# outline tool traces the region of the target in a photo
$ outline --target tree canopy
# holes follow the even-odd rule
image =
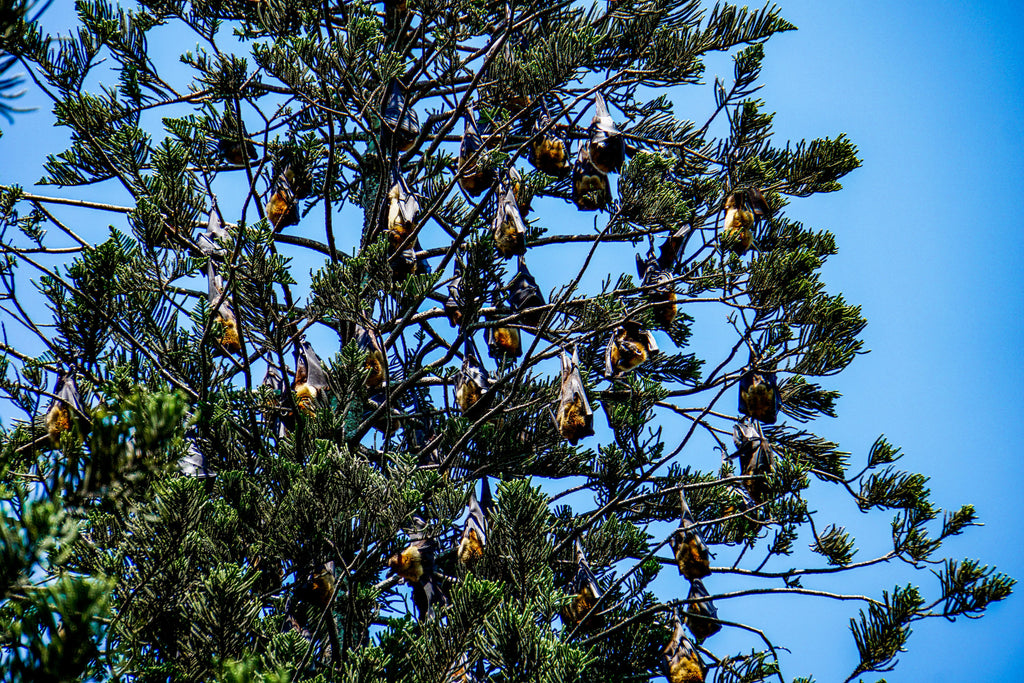
[[[978,522],[972,505],[943,511],[930,500],[926,476],[898,468],[901,450],[881,436],[867,454],[854,455],[814,432],[817,418],[836,417],[838,392],[828,384],[863,351],[861,310],[827,288],[820,271],[837,246],[833,234],[786,217],[788,203],[841,188],[840,180],[862,163],[847,136],[776,141],[769,104],[757,97],[770,37],[795,28],[773,4],[756,9],[688,0],[580,2],[224,0],[77,1],[78,29],[66,36],[49,35],[41,6],[10,1],[0,14],[0,75],[21,66],[28,80],[0,79],[0,92],[34,86],[53,102],[50,115],[0,107],[16,124],[53,122],[68,139],[47,158],[43,178],[0,189],[0,310],[5,429],[1,436],[0,662],[20,680],[643,681],[809,681],[787,670],[772,628],[786,610],[764,615],[744,604],[766,594],[783,606],[798,595],[859,604],[850,626],[858,661],[848,679],[892,668],[918,620],[981,616],[989,603],[1008,597],[1015,581],[978,561],[946,558],[941,544]],[[823,492],[843,494],[862,511],[892,518],[863,554],[843,522],[817,503]],[[887,585],[866,596],[844,589],[847,574],[886,563],[921,569],[929,585]],[[708,59],[732,59],[732,74],[705,82]]]

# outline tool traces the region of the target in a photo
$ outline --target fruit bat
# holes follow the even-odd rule
[[[773,212],[765,200],[763,195],[759,189],[755,187],[751,187],[746,190],[746,201],[747,205],[757,218],[769,218]]]
[[[456,274],[448,286],[448,295],[444,303],[444,308],[447,319],[452,327],[457,328],[460,326],[463,318],[462,308],[464,304],[464,298],[461,290],[462,274],[462,265],[460,260],[456,259],[454,270]]]
[[[434,557],[437,550],[437,544],[433,539],[425,537],[420,530],[409,533],[410,543],[405,549],[389,558],[388,565],[392,572],[403,579],[412,586],[413,601],[418,611],[418,618],[422,620],[431,616],[433,604],[445,600],[434,573]],[[423,523],[416,518],[417,527]]]
[[[486,327],[485,337],[490,357],[498,359],[518,358],[522,353],[520,331],[515,327],[509,326]],[[508,311],[499,311],[496,316],[503,317],[508,316]]]
[[[503,257],[520,256],[525,254],[525,227],[515,195],[513,187],[510,183],[506,190],[499,194],[496,213],[492,222],[492,231],[498,253]]]
[[[247,159],[255,159],[257,155],[255,146],[247,137],[243,126],[238,125],[231,109],[227,108],[221,123],[221,127],[218,139],[217,149],[221,157],[226,163],[236,166],[243,166]]]
[[[755,216],[753,212],[746,209],[745,195],[738,193],[734,193],[727,196],[725,204],[726,214],[722,234],[722,245],[741,256],[747,252],[753,242],[753,228]]]
[[[444,604],[448,601],[435,575],[431,574],[426,576],[420,581],[412,584],[412,594],[413,602],[417,610],[417,619],[422,621],[433,617],[434,612],[433,608],[435,604]]]
[[[386,215],[384,228],[387,232],[390,249],[393,254],[404,248],[412,247],[413,241],[411,237],[416,227],[416,218],[420,207],[417,199],[397,170],[393,168],[392,175],[392,186],[388,193],[386,203]]]
[[[504,193],[510,185],[516,201],[516,204],[519,209],[520,216],[526,217],[532,210],[532,195],[527,185],[523,182],[523,178],[517,169],[513,166],[508,169],[507,175],[501,187],[501,192]]]
[[[78,414],[84,414],[73,372],[65,374],[58,374],[54,390],[54,398],[52,399],[45,415],[45,423],[50,443],[55,447],[60,446],[60,439],[62,434],[69,431]]]
[[[673,610],[673,632],[669,642],[663,650],[662,670],[669,683],[703,683],[705,675],[704,667],[701,658],[692,643],[685,637],[682,623],[679,618],[677,611]]]
[[[321,362],[310,344],[303,337],[296,345],[295,353],[296,359],[295,379],[293,387],[296,397],[296,404],[301,411],[309,416],[313,416],[315,412],[315,401],[319,392],[328,386],[327,378],[322,368]]]
[[[223,258],[228,255],[228,251],[221,243],[230,241],[230,234],[224,228],[216,198],[212,196],[211,209],[209,213],[207,229],[196,238],[196,245],[202,256]]]
[[[551,126],[551,120],[546,111],[534,126],[534,139],[529,149],[528,161],[537,169],[543,173],[559,178],[565,177],[570,170],[569,155],[569,146],[565,138],[557,132],[555,128]]]
[[[702,578],[710,575],[709,551],[697,528],[686,501],[684,493],[680,490],[681,514],[681,525],[673,534],[669,540],[678,566],[679,573],[690,580]]]
[[[212,259],[207,264],[207,273],[209,281],[208,299],[211,315],[215,316],[215,323],[221,326],[220,336],[217,340],[220,347],[229,354],[237,354],[241,349],[239,331],[236,317],[226,295],[223,281],[216,272]]]
[[[766,424],[774,424],[781,404],[776,379],[776,373],[751,369],[741,377],[739,387],[739,412]]]
[[[739,458],[741,474],[747,476],[757,476],[757,478],[746,481],[744,485],[754,501],[760,502],[764,499],[765,491],[765,484],[763,475],[774,470],[774,455],[768,441],[755,424],[740,422],[734,426],[733,437],[737,450],[735,455]]]
[[[271,195],[266,207],[266,216],[276,232],[288,226],[295,225],[299,222],[297,199],[289,179],[283,173],[278,176],[273,185]]]
[[[636,253],[636,267],[642,286],[655,288],[648,290],[646,295],[648,300],[654,304],[652,311],[656,322],[664,327],[670,325],[677,315],[676,294],[674,287],[671,283],[673,277],[660,268],[658,261],[652,250],[645,261]]]
[[[479,164],[478,155],[483,148],[484,142],[478,130],[473,109],[469,107],[466,112],[464,118],[465,126],[460,148],[460,153],[458,162],[459,184],[465,192],[474,197],[481,194],[493,185],[496,175],[493,168],[485,168]]]
[[[609,112],[603,97],[599,91],[595,96],[594,102],[596,110],[589,129],[590,139],[588,145],[591,164],[600,172],[606,174],[619,171],[623,163],[625,150],[623,139],[614,122]]]
[[[610,184],[607,175],[595,168],[590,159],[590,146],[585,144],[580,146],[575,164],[573,165],[572,178],[572,198],[578,209],[584,211],[592,211],[605,208],[611,200]]]
[[[482,481],[481,495],[478,501],[475,490],[475,484],[471,489],[467,506],[469,514],[463,529],[458,549],[458,560],[464,566],[471,566],[482,556],[484,548],[487,542],[487,528],[486,515],[492,503],[490,490],[487,477],[483,476]]]
[[[286,604],[286,613],[283,627],[285,631],[293,629],[308,640],[313,640],[314,631],[322,615],[329,609],[335,590],[336,581],[333,561],[316,566],[304,572],[302,578],[296,581],[293,591]],[[333,619],[326,617],[323,622],[329,626]]]
[[[272,416],[275,431],[278,438],[283,438],[286,434],[292,421],[292,415],[285,415],[281,405],[286,387],[285,383],[277,367],[269,363],[262,385],[268,388],[274,397],[267,404],[267,413]]]
[[[553,421],[560,435],[575,446],[581,438],[594,435],[593,420],[593,412],[590,406],[579,370],[579,360],[575,346],[571,358],[563,350],[560,355],[561,369],[560,395],[556,413],[552,414]]]
[[[658,264],[661,269],[666,271],[670,270],[674,267],[685,242],[692,230],[692,226],[688,224],[682,226],[672,234],[668,236],[660,247],[658,260]]]
[[[604,616],[596,612],[585,618],[588,613],[595,607],[603,595],[595,577],[588,564],[578,540],[576,544],[577,572],[571,588],[574,594],[572,601],[561,613],[563,624],[568,627],[575,627],[579,624],[579,629],[587,631],[601,629],[604,624]]]
[[[213,468],[208,466],[205,457],[199,450],[194,440],[187,438],[187,453],[177,461],[177,467],[184,477],[199,478],[211,478],[217,476]]]
[[[507,300],[513,312],[518,313],[526,309],[544,306],[545,302],[542,294],[527,266],[524,257],[519,257],[518,262],[518,269],[516,274],[509,283]],[[539,326],[544,311],[536,311],[520,316],[519,320],[526,326],[535,327]]]
[[[479,354],[472,339],[466,339],[465,352],[461,368],[455,377],[455,398],[463,414],[468,416],[474,408],[483,407],[483,400],[487,395],[490,385],[490,379],[482,364]]]
[[[420,133],[420,128],[417,115],[413,108],[408,104],[401,85],[397,79],[392,79],[388,86],[383,105],[382,117],[386,132],[393,136],[395,146],[401,151],[409,151]]]
[[[387,375],[387,366],[385,355],[377,337],[373,332],[360,326],[356,326],[354,336],[358,347],[361,351],[365,351],[367,355],[364,366],[368,371],[368,375],[365,381],[365,386],[369,389],[378,389],[384,385]]]
[[[634,369],[651,357],[657,355],[659,351],[653,336],[649,331],[642,329],[638,323],[630,321],[626,321],[613,330],[606,347],[605,360],[605,377],[610,378],[617,378]]]
[[[701,579],[697,578],[691,581],[690,591],[687,599],[691,601],[687,609],[687,625],[694,637],[701,641],[721,630],[721,624],[717,622],[717,611]]]
[[[431,272],[430,266],[425,257],[421,255],[422,249],[417,236],[412,244],[403,248],[389,257],[389,262],[392,272],[392,281],[397,282],[403,282],[412,274],[426,274]]]

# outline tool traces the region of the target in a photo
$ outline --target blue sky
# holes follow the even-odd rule
[[[778,140],[847,135],[858,145],[865,166],[846,177],[843,192],[792,201],[786,213],[810,225],[835,231],[841,252],[825,266],[828,288],[863,306],[869,325],[864,335],[869,352],[828,385],[843,391],[838,418],[814,427],[849,450],[857,463],[880,432],[905,450],[902,467],[929,475],[935,501],[948,509],[972,502],[985,524],[946,544],[949,556],[978,558],[1018,578],[1024,578],[1024,534],[1014,514],[1024,470],[1012,439],[1024,376],[1016,350],[1022,340],[1021,242],[1015,214],[1022,188],[1022,48],[1018,40],[1024,26],[1020,10],[1013,2],[824,2],[788,0],[779,4],[800,30],[773,38],[767,45],[761,96],[774,112]],[[942,680],[962,671],[978,682],[1023,680],[1016,657],[1024,644],[1024,602],[1015,595],[980,621],[953,625],[939,621],[918,624],[896,672],[884,675],[889,682]],[[842,680],[853,666],[855,654],[846,621],[857,612],[854,604],[776,597],[747,603],[745,609],[765,611],[752,620],[771,625],[777,640],[795,651],[783,659],[787,676],[815,673],[818,681]],[[12,126],[2,122],[0,183],[35,179],[52,129],[28,114]],[[813,501],[838,512],[865,546],[879,548],[870,535],[888,535],[888,515],[859,516],[854,507],[824,491]],[[878,589],[914,579],[930,590],[928,572],[914,575],[890,566],[850,578],[842,589],[877,595]],[[707,78],[732,73],[727,61],[710,60]],[[530,265],[544,288],[547,270]],[[44,194],[84,195],[46,188]]]

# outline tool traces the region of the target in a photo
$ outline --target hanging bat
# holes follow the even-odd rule
[[[420,133],[420,128],[417,115],[413,108],[408,104],[402,87],[397,79],[392,79],[388,86],[383,106],[382,117],[386,131],[393,137],[394,143],[398,150],[404,152],[410,150]]]
[[[291,184],[286,175],[282,174],[277,177],[272,187],[271,195],[266,207],[266,216],[276,232],[299,222],[297,199]]]
[[[230,241],[230,234],[224,228],[215,196],[211,196],[211,207],[208,219],[207,229],[196,238],[196,245],[201,255],[209,257],[225,258],[228,254],[228,250],[222,244]]]
[[[384,385],[387,375],[388,368],[383,350],[376,335],[371,331],[357,325],[354,330],[354,337],[359,349],[367,353],[364,366],[368,373],[364,385],[369,389],[378,389]]]
[[[478,196],[493,185],[496,175],[493,168],[483,168],[476,157],[485,144],[477,128],[473,107],[468,107],[464,117],[464,132],[461,143],[458,164],[458,181],[463,190],[473,197]]]
[[[296,343],[295,353],[296,359],[295,379],[293,387],[296,397],[296,404],[301,411],[309,416],[313,416],[315,412],[315,400],[320,391],[329,385],[320,360],[310,344],[303,338]]]
[[[177,460],[177,466],[182,475],[186,477],[204,479],[215,477],[216,473],[214,469],[208,466],[205,456],[199,450],[195,442],[191,437],[186,439],[187,447],[186,454]]]
[[[392,572],[411,583],[419,582],[425,575],[433,574],[434,558],[437,548],[436,542],[429,538],[415,538],[405,549],[389,558],[388,565]]]
[[[492,232],[498,253],[503,257],[520,256],[525,254],[525,227],[511,182],[505,192],[499,194],[496,213],[492,222]]]
[[[623,139],[610,114],[602,94],[597,92],[594,101],[596,111],[589,129],[590,139],[588,144],[590,161],[596,169],[602,173],[607,174],[619,171],[624,161],[625,149]]]
[[[516,327],[509,326],[487,327],[485,337],[490,357],[497,359],[504,359],[517,358],[522,354],[521,339],[519,331]],[[500,318],[508,315],[508,311],[499,311],[496,315]]]
[[[401,248],[411,246],[412,242],[411,236],[416,228],[416,218],[420,207],[417,199],[395,167],[392,171],[392,185],[386,197],[386,215],[384,228],[388,236],[389,245],[392,253],[396,252]]]
[[[595,168],[590,159],[590,146],[585,144],[580,146],[576,161],[573,167],[572,178],[572,198],[578,209],[582,211],[593,211],[605,208],[611,200],[610,182],[606,174]]]
[[[649,358],[660,353],[653,336],[649,331],[642,329],[638,322],[626,321],[614,329],[606,346],[605,361],[605,376],[610,379],[620,377],[633,370]]]
[[[773,212],[767,203],[761,191],[755,187],[751,187],[746,190],[746,201],[747,205],[754,214],[756,218],[770,218]]]
[[[207,273],[209,282],[208,293],[208,304],[211,314],[215,316],[215,324],[219,325],[221,329],[220,335],[217,339],[219,346],[218,350],[222,349],[228,354],[237,354],[241,349],[239,331],[236,317],[224,291],[224,284],[220,276],[216,272],[212,259],[207,264]]]
[[[740,378],[739,405],[739,412],[766,424],[774,424],[781,404],[777,384],[776,373],[751,369]]]
[[[524,257],[518,257],[518,269],[516,274],[509,283],[507,300],[513,312],[518,313],[526,309],[535,308],[546,305],[543,296],[532,275],[526,266]],[[521,315],[520,320],[525,326],[538,327],[543,316],[544,311],[537,311]]]
[[[417,617],[419,621],[432,618],[434,614],[434,605],[445,605],[448,599],[442,590],[436,576],[430,573],[420,581],[412,584],[412,594],[413,602],[417,610]]]
[[[677,314],[676,295],[671,276],[659,267],[658,262],[652,250],[645,261],[636,253],[636,268],[642,287],[655,287],[647,292],[647,299],[654,304],[652,311],[655,321],[664,327],[668,327],[674,320]]]
[[[754,212],[745,209],[745,195],[738,193],[734,193],[727,196],[725,204],[726,214],[722,234],[722,245],[740,256],[745,254],[753,243],[753,229],[755,217]]]
[[[564,626],[572,628],[578,626],[579,630],[589,631],[601,629],[604,624],[604,616],[596,612],[587,617],[603,595],[598,583],[587,562],[578,539],[576,543],[577,573],[572,583],[572,590],[574,594],[572,601],[561,614]]]
[[[571,358],[563,350],[560,355],[561,367],[561,377],[559,401],[556,413],[552,413],[552,418],[559,434],[573,445],[577,444],[580,439],[594,434],[593,421],[593,412],[590,406],[579,370],[579,360],[575,346]]]
[[[685,637],[682,623],[679,618],[677,610],[673,610],[673,632],[669,642],[663,650],[662,670],[669,683],[704,683],[705,675],[703,663],[693,644]]]
[[[491,494],[486,474],[482,479],[481,498],[477,499],[474,485],[471,489],[467,506],[469,514],[463,530],[458,548],[458,560],[464,566],[471,566],[482,556],[487,540],[487,530],[486,515],[491,506]]]
[[[508,169],[506,178],[503,183],[502,188],[502,192],[506,191],[507,186],[511,186],[520,215],[523,217],[527,216],[532,210],[532,195],[529,188],[524,182],[522,176],[516,168],[513,166]]]
[[[45,423],[50,443],[55,447],[59,447],[61,435],[69,431],[74,423],[76,415],[84,414],[77,387],[74,377],[74,369],[66,374],[58,374],[54,390],[54,396],[45,415]]]
[[[455,377],[455,399],[463,414],[468,416],[473,408],[483,407],[482,401],[487,394],[490,384],[489,376],[483,366],[478,352],[471,338],[467,338],[465,345],[465,350],[463,362],[460,370]]]
[[[669,271],[674,267],[687,238],[692,230],[692,225],[687,224],[682,226],[672,234],[668,236],[660,247],[658,261],[659,267],[663,270]]]
[[[426,274],[431,272],[429,264],[422,254],[422,248],[417,236],[411,245],[406,246],[389,257],[389,262],[392,272],[392,281],[397,282],[403,282],[412,274]]]
[[[316,566],[304,572],[301,579],[297,581],[286,604],[286,611],[283,631],[295,630],[304,638],[310,641],[314,640],[315,635],[314,631],[321,620],[327,629],[333,655],[339,648],[336,624],[330,615],[324,616],[329,609],[335,593],[336,580],[334,572],[334,562],[330,561]]]
[[[462,276],[462,262],[457,258],[455,262],[454,271],[454,277],[448,286],[448,295],[444,303],[444,308],[446,316],[450,324],[454,328],[458,328],[461,324],[463,317],[462,308],[464,304],[464,299],[461,288]]]
[[[219,134],[217,148],[221,157],[226,163],[236,166],[243,166],[247,159],[255,159],[257,155],[255,146],[247,137],[243,126],[238,124],[230,106],[225,109],[221,124],[221,129]]]
[[[529,149],[528,161],[542,173],[559,178],[565,177],[570,170],[569,155],[569,146],[564,137],[558,133],[554,127],[550,126],[551,120],[544,105],[544,113],[534,126],[534,139]]]
[[[701,579],[692,579],[688,600],[693,601],[687,607],[687,625],[694,637],[701,641],[721,630],[721,625],[717,620],[717,609],[714,605]]]
[[[678,567],[679,573],[689,580],[698,579],[710,575],[709,549],[700,535],[687,504],[684,493],[680,490],[681,514],[681,525],[670,538],[670,542]]]
[[[737,450],[734,455],[739,458],[741,474],[747,476],[754,476],[758,478],[749,480],[744,484],[752,499],[756,502],[764,501],[766,490],[764,475],[774,470],[774,455],[768,441],[755,423],[739,422],[734,426],[733,437]]]

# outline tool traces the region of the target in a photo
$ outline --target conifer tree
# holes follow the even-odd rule
[[[311,0],[78,0],[78,29],[52,36],[24,2],[3,17],[0,46],[52,103],[51,112],[17,113],[16,127],[57,124],[70,142],[48,156],[42,179],[0,189],[2,371],[0,664],[19,680],[327,681],[794,681],[813,672],[787,670],[772,625],[783,617],[745,609],[746,597],[769,593],[783,609],[797,594],[858,604],[849,623],[859,661],[849,679],[892,668],[918,620],[976,616],[1011,593],[1014,580],[977,561],[946,559],[941,544],[977,523],[973,506],[943,511],[930,500],[926,476],[899,469],[900,449],[880,437],[867,454],[851,454],[811,431],[819,417],[835,417],[838,394],[828,383],[861,353],[862,311],[825,287],[819,271],[836,249],[835,236],[785,217],[790,201],[833,190],[861,161],[847,136],[778,141],[769,104],[756,97],[771,36],[794,28],[774,4],[757,9],[689,0],[327,2]],[[880,554],[859,554],[853,536],[814,501],[831,488],[882,520]],[[884,563],[922,570],[917,580],[860,595],[844,590],[844,576]],[[705,87],[705,60],[715,52],[731,55],[734,71]],[[690,343],[701,326],[718,326],[717,344]]]

